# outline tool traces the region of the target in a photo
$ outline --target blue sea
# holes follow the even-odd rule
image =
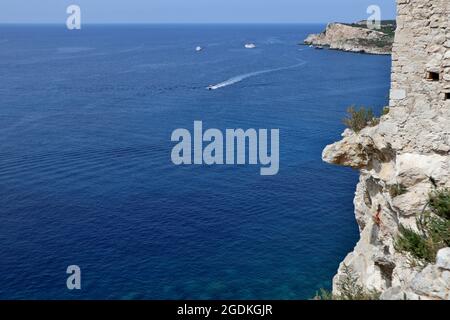
[[[365,55],[315,49],[299,45],[309,33],[323,31],[323,25],[84,25],[81,31],[68,31],[64,25],[0,25],[0,299],[309,299],[321,288],[328,288],[340,262],[359,239],[352,204],[358,172],[322,163],[320,154],[326,145],[340,139],[346,108],[351,104],[371,106],[378,112],[386,105],[390,78],[390,57]],[[258,166],[174,166],[171,161],[171,132],[178,128],[192,129],[195,120],[203,121],[204,128],[263,128],[280,130],[280,172],[274,176],[260,176]],[[70,291],[66,286],[66,267],[77,264],[81,269],[82,289]],[[226,83],[218,89],[207,91],[206,86]],[[256,43],[256,49],[244,49],[244,43]],[[204,47],[197,53],[196,46]]]

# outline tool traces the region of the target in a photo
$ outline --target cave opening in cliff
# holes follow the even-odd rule
[[[450,92],[446,92],[445,95],[445,100],[450,100]]]
[[[434,81],[438,81],[440,80],[440,76],[439,73],[435,72],[427,72],[427,80]]]

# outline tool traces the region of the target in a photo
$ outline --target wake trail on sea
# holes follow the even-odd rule
[[[257,71],[240,75],[231,78],[218,84],[207,87],[207,89],[211,90],[215,90],[229,86],[240,82],[249,78],[261,75],[280,71],[292,69],[300,67],[308,63],[304,61],[301,62],[293,65],[282,67]]]

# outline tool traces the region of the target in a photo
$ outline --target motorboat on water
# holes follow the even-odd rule
[[[203,50],[204,49],[200,46],[197,46],[195,50],[197,51],[195,52],[199,52]]]
[[[256,45],[253,43],[247,43],[246,45],[245,43],[245,48],[248,49],[252,49],[256,48]]]

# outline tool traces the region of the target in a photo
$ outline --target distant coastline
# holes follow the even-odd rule
[[[366,21],[360,21],[352,24],[340,23],[331,23],[327,25],[326,30],[318,34],[311,34],[304,40],[304,44],[312,46],[318,49],[329,48],[329,49],[338,50],[349,52],[382,55],[391,55],[396,26],[395,20],[387,20],[381,22],[381,28],[377,30],[368,29]]]

